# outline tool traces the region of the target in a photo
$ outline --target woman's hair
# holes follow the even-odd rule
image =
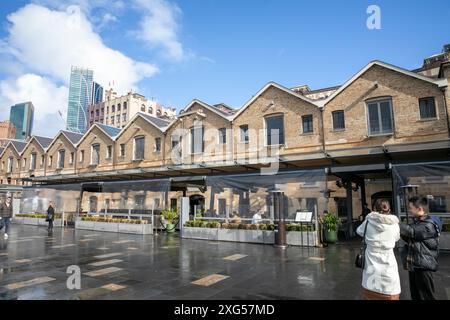
[[[390,212],[390,202],[386,199],[377,199],[374,205],[375,211],[380,212]]]

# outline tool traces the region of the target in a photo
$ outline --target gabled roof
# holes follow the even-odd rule
[[[33,141],[36,141],[43,150],[46,151],[49,146],[52,143],[53,139],[51,138],[40,136],[35,136],[34,134],[23,149],[21,153],[22,154],[28,147]]]
[[[63,130],[59,133],[61,133],[74,145],[76,145],[83,136],[83,134],[78,133],[70,131]]]
[[[208,104],[197,99],[193,99],[183,110],[185,111],[178,116],[182,116],[184,112],[185,113],[192,107],[196,104],[198,104],[212,112],[216,114],[229,121],[233,120],[232,119],[232,115],[229,114],[222,111],[215,107]]]
[[[94,128],[97,128],[101,131],[112,140],[114,141],[114,138],[120,133],[121,129],[114,127],[95,122],[89,129],[76,144],[76,146],[80,145],[83,140],[87,137]]]
[[[55,143],[58,138],[62,135],[71,143],[73,147],[75,147],[77,142],[81,139],[83,135],[81,134],[70,131],[64,130],[60,130],[59,132],[47,147],[47,150]]]
[[[120,135],[124,132],[134,123],[137,118],[141,118],[162,132],[164,132],[171,124],[172,123],[163,119],[157,118],[141,112],[137,112],[135,115],[127,124],[115,138],[116,141]]]
[[[148,121],[152,123],[156,126],[160,128],[166,127],[172,122],[167,120],[166,120],[151,116],[147,114],[142,113],[138,113],[140,114]]]
[[[241,109],[239,109],[237,113],[233,115],[232,120],[233,120],[239,116],[246,109],[260,96],[267,90],[272,87],[276,88],[285,92],[306,102],[315,106],[318,106],[314,101],[292,90],[274,82],[269,82],[250,99]]]
[[[121,130],[120,128],[115,127],[107,125],[100,123],[95,123],[99,128],[103,130],[106,134],[112,138],[113,138],[119,134]]]
[[[44,150],[50,145],[53,140],[54,139],[46,137],[38,136],[33,136],[33,137],[38,143]],[[31,140],[30,141],[31,143]]]
[[[17,152],[20,155],[26,146],[28,144],[22,141],[15,140],[11,140],[10,142]]]
[[[17,140],[10,140],[6,146],[3,149],[0,155],[1,156],[3,156],[3,154],[7,149],[10,145],[11,145],[16,152],[20,156],[27,144],[25,142]]]
[[[368,64],[351,78],[346,82],[337,90],[331,95],[328,98],[316,103],[320,106],[323,107],[332,100],[361,76],[368,70],[375,65],[395,71],[414,78],[436,85],[442,85],[441,83],[442,81],[432,79],[402,68],[391,64],[386,63],[381,61],[375,60]]]

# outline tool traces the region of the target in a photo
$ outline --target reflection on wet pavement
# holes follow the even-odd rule
[[[0,239],[0,300],[41,299],[192,299],[312,299],[320,300],[341,299],[361,299],[361,270],[355,268],[353,262],[360,245],[359,241],[331,245],[326,248],[312,248],[290,247],[284,250],[266,245],[181,239],[175,234],[170,235],[144,236],[109,233],[95,233],[91,231],[68,229],[57,229],[49,236],[45,227],[12,225],[9,240]],[[440,259],[441,269],[435,275],[437,297],[441,299],[450,299],[450,253],[443,253]],[[72,274],[66,272],[69,266],[79,266],[81,277],[81,290],[68,290],[67,281]],[[402,290],[401,299],[409,299],[408,275],[399,264]]]

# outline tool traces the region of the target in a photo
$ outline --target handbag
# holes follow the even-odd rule
[[[367,221],[365,226],[364,231],[362,243],[360,248],[360,252],[357,255],[355,261],[355,266],[358,268],[364,269],[365,265],[365,253],[367,245],[366,244],[365,238],[368,224],[369,224],[369,221]]]

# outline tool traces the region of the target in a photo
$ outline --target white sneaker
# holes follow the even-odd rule
[[[8,239],[8,234],[5,233],[4,235],[4,239]]]

